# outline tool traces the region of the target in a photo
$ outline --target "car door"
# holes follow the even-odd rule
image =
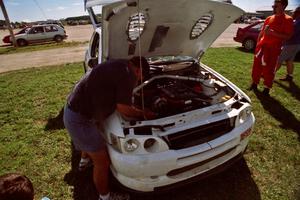
[[[249,35],[256,40],[257,40],[257,38],[259,34],[259,33],[261,30],[263,26],[263,22],[260,22],[258,23],[249,29]]]
[[[92,36],[89,44],[89,48],[86,52],[84,66],[85,72],[89,70],[99,63],[101,63],[101,29],[97,28],[95,32],[94,32]]]
[[[49,25],[44,27],[46,36],[47,41],[48,40],[53,40],[58,31],[58,30],[55,26]]]
[[[30,42],[37,42],[45,40],[46,35],[44,31],[44,28],[41,26],[37,26],[39,27],[32,27],[30,31],[28,32],[27,36],[27,40]]]

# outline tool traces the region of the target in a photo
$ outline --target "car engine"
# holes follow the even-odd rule
[[[166,77],[162,76],[162,78],[159,78],[152,81],[147,85],[146,85],[140,90],[134,94],[134,104],[136,107],[149,109],[154,112],[160,117],[164,117],[193,110],[209,106],[215,103],[223,101],[227,99],[231,98],[226,91],[227,86],[218,81],[214,79],[208,78],[201,82],[197,81],[197,77],[193,80],[184,80],[188,77],[185,77],[181,80],[179,76],[168,76]]]

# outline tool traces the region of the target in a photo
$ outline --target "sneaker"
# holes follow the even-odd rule
[[[252,90],[257,91],[258,89],[257,88],[257,84],[254,83],[253,82],[247,90],[251,91]]]
[[[111,192],[109,196],[109,200],[128,200],[130,199],[130,195],[125,193],[117,193]],[[100,194],[98,200],[103,200],[100,196]]]
[[[130,199],[130,195],[126,193],[119,193],[111,192],[109,200],[129,200]]]
[[[293,80],[293,76],[287,74],[285,77],[278,79],[281,81],[292,81]]]
[[[268,88],[264,88],[263,92],[262,93],[263,95],[269,97],[270,96],[269,91],[270,93],[270,89]]]
[[[80,162],[79,163],[78,170],[81,171],[85,171],[85,170],[93,165],[92,162],[93,161],[89,158],[81,158]]]

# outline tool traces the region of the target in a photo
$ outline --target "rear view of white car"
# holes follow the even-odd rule
[[[134,89],[133,103],[136,107],[149,109],[158,114],[157,118],[150,120],[140,120],[126,119],[117,112],[113,113],[105,122],[104,128],[109,154],[112,162],[111,169],[114,176],[121,184],[130,189],[137,191],[148,192],[167,189],[178,184],[217,172],[241,158],[247,146],[255,120],[251,108],[251,102],[248,96],[232,83],[209,67],[200,62],[201,58],[205,52],[218,36],[236,19],[243,14],[242,10],[230,4],[219,1],[201,0],[140,0],[114,1],[110,3],[99,0],[86,0],[86,7],[94,23],[95,31],[92,36],[89,48],[86,53],[85,66],[86,71],[91,70],[94,65],[107,60],[123,58],[127,59],[133,56],[141,55],[147,58],[151,67],[150,77]],[[101,27],[96,22],[93,7],[103,5]]]

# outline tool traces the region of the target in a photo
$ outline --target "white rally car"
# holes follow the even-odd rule
[[[110,59],[129,58],[133,56],[142,55],[148,59],[151,67],[151,75],[147,80],[134,89],[133,104],[140,108],[147,108],[158,114],[156,119],[139,121],[130,119],[126,119],[117,112],[113,113],[105,122],[104,132],[110,157],[112,162],[111,169],[113,175],[123,186],[136,191],[148,192],[161,190],[217,172],[241,158],[247,146],[255,120],[251,107],[251,101],[247,95],[231,82],[207,66],[200,62],[202,56],[213,42],[232,22],[243,14],[242,10],[231,4],[220,1],[202,0],[106,0],[87,0],[85,5],[91,17],[95,30],[92,36],[85,60],[85,70],[89,70],[95,65]],[[94,10],[99,4],[102,9],[102,21],[97,20]]]

